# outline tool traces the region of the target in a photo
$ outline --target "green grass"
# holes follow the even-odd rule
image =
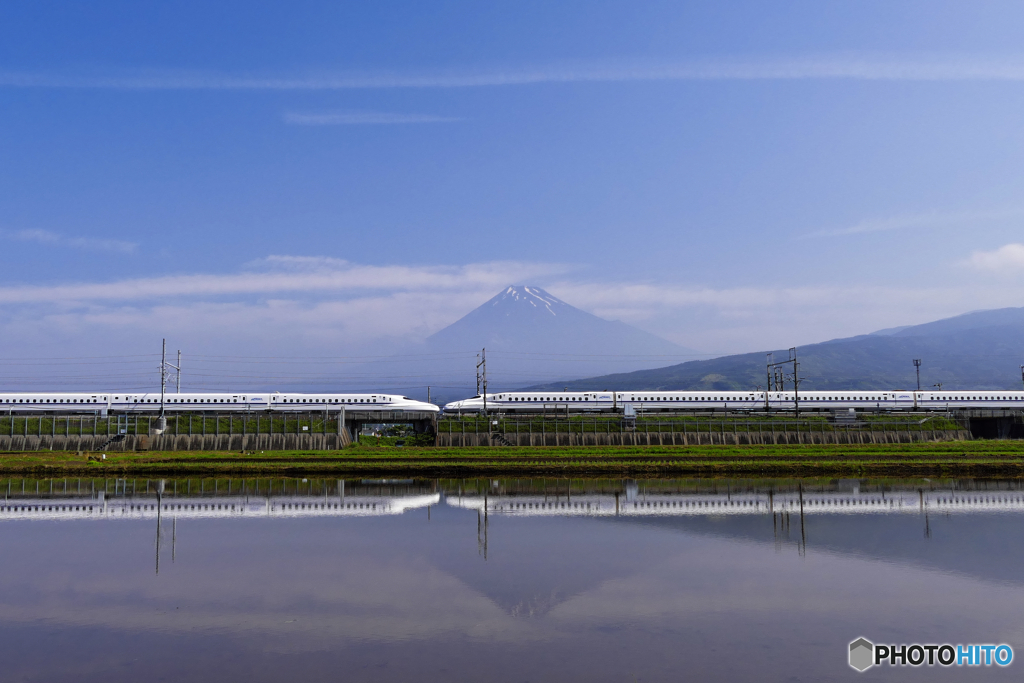
[[[339,451],[297,451],[250,453],[212,452],[108,452],[106,460],[97,460],[94,454],[39,452],[0,454],[0,474],[95,476],[207,474],[318,474],[447,477],[502,475],[609,476],[693,475],[705,476],[1024,476],[1024,441],[971,441],[877,445],[805,445],[646,447],[392,448],[359,445]]]

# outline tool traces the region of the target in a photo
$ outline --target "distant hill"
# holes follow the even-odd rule
[[[911,388],[916,386],[913,358],[922,358],[921,383],[923,388],[939,383],[945,388],[1005,389],[1022,387],[1020,365],[1024,363],[1024,307],[975,312],[920,325],[887,329],[870,334],[803,346],[798,349],[803,390]],[[766,384],[765,351],[683,363],[666,367],[542,384],[536,388],[555,390],[565,387],[574,390],[643,388],[671,390],[728,389],[749,389]],[[787,357],[786,350],[774,350],[777,361]]]

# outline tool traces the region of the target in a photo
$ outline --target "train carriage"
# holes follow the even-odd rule
[[[970,409],[1009,409],[1024,410],[1024,391],[882,391],[847,390],[798,392],[718,391],[691,392],[677,391],[637,390],[633,391],[575,392],[499,392],[448,403],[443,410],[448,413],[479,412],[484,410],[514,414],[529,413],[637,412],[642,413],[791,411],[798,407],[803,412],[832,412],[853,410],[859,412],[924,411],[943,411]]]
[[[165,394],[162,400],[160,393],[115,392],[75,393],[32,392],[0,394],[0,411],[11,414],[58,413],[134,413],[138,414],[211,412],[221,413],[262,411],[279,412],[339,411],[343,408],[347,410],[403,412],[440,412],[438,406],[399,395],[382,394],[288,393],[235,392],[231,393],[183,393]]]

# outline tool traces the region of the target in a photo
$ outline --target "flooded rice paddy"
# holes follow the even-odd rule
[[[1004,667],[876,667],[861,675],[847,665],[848,644],[861,635],[876,643],[1007,643],[1024,657],[1024,487],[1017,481],[927,480],[565,480],[553,479],[403,480],[294,479],[41,479],[0,479],[0,647],[5,681],[247,681],[496,681],[622,681],[1017,680],[1023,661]]]

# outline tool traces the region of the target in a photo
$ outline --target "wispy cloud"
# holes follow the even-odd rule
[[[358,264],[335,258],[277,255],[251,262],[238,272],[178,275],[53,285],[26,285],[0,288],[0,351],[16,355],[70,343],[100,346],[110,338],[141,343],[172,331],[200,347],[230,352],[234,345],[259,346],[265,350],[304,348],[304,353],[337,353],[337,348],[375,350],[391,342],[421,338],[460,318],[509,284],[520,281],[540,285],[571,304],[598,315],[630,323],[691,348],[717,354],[786,346],[863,333],[886,327],[925,322],[974,309],[982,299],[993,307],[1019,305],[1017,293],[1006,287],[936,283],[919,286],[837,285],[703,287],[651,282],[590,280],[574,267],[547,263],[490,262],[451,266],[398,266]],[[1010,245],[975,257],[979,264],[1008,263],[1024,264],[1024,245]]]
[[[566,272],[569,268],[557,264],[502,262],[479,263],[462,266],[376,266],[352,264],[342,260],[277,256],[250,264],[262,268],[233,274],[192,274],[130,279],[101,283],[82,282],[64,285],[0,287],[0,303],[10,304],[40,302],[63,304],[108,301],[123,302],[178,297],[215,297],[235,295],[278,295],[288,293],[434,290],[438,292],[462,290],[494,292],[512,282],[526,278],[547,277]]]
[[[906,214],[877,219],[868,219],[847,227],[822,230],[810,233],[805,237],[858,235],[878,232],[914,229],[936,229],[986,223],[1008,219],[1024,217],[1024,208],[1004,208],[999,210],[950,212],[934,211],[912,214]]]
[[[284,114],[284,121],[289,124],[309,126],[362,125],[428,124],[433,123],[444,123],[461,122],[462,118],[431,115],[389,113],[383,112],[346,112],[324,113],[297,113],[292,112]]]
[[[1018,243],[1010,243],[991,251],[977,251],[972,254],[966,263],[979,270],[993,272],[1004,272],[1024,270],[1024,244]]]
[[[72,237],[44,230],[33,229],[25,230],[0,230],[0,237],[7,239],[37,243],[52,246],[79,249],[131,253],[137,249],[138,244],[133,242],[87,237]]]
[[[625,60],[612,63],[567,63],[547,65],[425,71],[344,71],[278,75],[256,74],[246,75],[158,70],[109,73],[66,73],[11,71],[0,72],[0,87],[180,90],[339,90],[354,89],[487,87],[552,83],[708,80],[793,80],[826,79],[901,81],[1024,81],[1024,55],[874,55],[840,54],[802,56],[786,58],[768,56],[711,58],[666,62],[645,62]]]

